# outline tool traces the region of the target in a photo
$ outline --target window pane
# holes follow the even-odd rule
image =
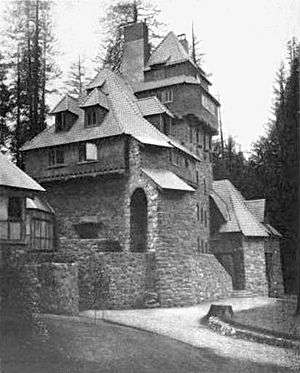
[[[79,161],[81,162],[86,161],[86,144],[80,144],[79,147]]]
[[[22,217],[22,201],[20,198],[16,197],[11,197],[9,198],[8,209],[8,218],[11,219],[21,219]]]
[[[64,162],[64,151],[61,149],[57,149],[56,152],[56,163],[59,164],[63,164]]]

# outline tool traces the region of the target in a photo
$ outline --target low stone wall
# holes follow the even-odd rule
[[[280,297],[284,295],[284,290],[282,270],[280,251],[279,240],[277,239],[268,239],[265,244],[265,251],[267,256],[270,255],[270,262],[268,266],[266,262],[267,267],[267,271],[269,271],[268,277],[269,297]]]
[[[79,276],[79,301],[81,309],[111,309],[134,308],[142,307],[146,289],[147,265],[147,253],[136,253],[124,251],[120,252],[105,252],[104,244],[99,240],[77,240],[79,239],[66,240],[62,239],[60,252],[56,254],[56,258],[61,261],[74,261],[78,262]]]
[[[79,299],[78,288],[78,266],[74,263],[43,263],[39,264],[35,264],[37,271],[37,275],[39,282],[40,311],[43,313],[47,313],[71,315],[77,315],[79,311],[78,303]]]
[[[166,260],[168,261],[163,264],[161,260],[157,263],[159,271],[158,289],[161,306],[165,307],[176,306],[183,306],[196,304],[206,300],[211,300],[229,296],[232,291],[232,282],[231,277],[226,271],[213,254],[198,254],[193,257],[187,257],[179,259],[178,254],[172,259],[171,254]]]

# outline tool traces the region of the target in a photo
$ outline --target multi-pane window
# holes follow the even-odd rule
[[[96,108],[92,109],[87,109],[85,122],[85,126],[90,127],[90,126],[94,126],[98,123],[97,122]]]
[[[40,219],[33,218],[31,221],[30,230],[31,244],[31,248],[34,250],[39,250],[48,251],[53,250],[54,245],[54,226],[52,221],[51,221]]]
[[[48,158],[48,162],[49,166],[62,165],[64,164],[64,150],[62,149],[50,149],[49,151]]]

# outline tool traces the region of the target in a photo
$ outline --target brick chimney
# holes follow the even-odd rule
[[[144,81],[144,75],[143,71],[147,61],[149,57],[150,50],[148,40],[148,28],[145,22],[141,22],[128,24],[124,28],[124,42],[125,42],[122,60],[120,69],[121,73],[125,75],[130,81]]]
[[[189,47],[188,42],[186,38],[186,34],[181,34],[177,36],[179,41],[184,48],[187,53],[189,53]]]

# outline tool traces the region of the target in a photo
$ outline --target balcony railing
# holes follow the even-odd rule
[[[23,221],[10,219],[8,220],[0,220],[0,241],[10,241],[17,242],[24,241],[25,239],[25,225]]]

